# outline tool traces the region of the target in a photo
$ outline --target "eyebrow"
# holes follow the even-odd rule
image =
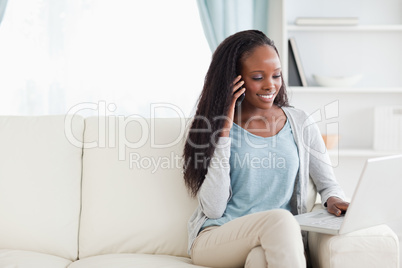
[[[262,70],[254,70],[256,71],[252,71],[249,73],[260,72],[265,72]],[[275,71],[280,70],[283,68],[279,67],[274,70]]]

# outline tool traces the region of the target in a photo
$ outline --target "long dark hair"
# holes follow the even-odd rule
[[[219,133],[222,129],[225,122],[225,117],[228,113],[232,98],[232,84],[234,79],[240,74],[242,63],[257,47],[265,45],[273,47],[278,55],[279,54],[272,40],[268,38],[265,34],[257,30],[248,30],[239,32],[228,37],[219,45],[213,54],[211,62],[205,78],[203,89],[199,98],[196,112],[189,131],[183,153],[184,163],[184,176],[185,184],[192,196],[196,196],[203,182],[219,137]],[[289,106],[285,85],[282,77],[282,86],[274,101],[277,106]]]

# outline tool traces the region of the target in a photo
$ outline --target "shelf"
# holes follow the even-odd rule
[[[339,149],[339,151],[333,150],[328,150],[328,154],[331,156],[338,156],[336,155],[343,157],[378,157],[391,155],[402,154],[402,152],[394,151],[382,151],[370,149]]]
[[[347,87],[325,87],[313,86],[311,87],[288,87],[289,92],[294,93],[365,93],[369,94],[374,93],[402,93],[402,87]]]
[[[402,33],[402,25],[368,25],[346,26],[304,26],[292,25],[288,25],[286,30],[295,32],[300,31],[354,31],[359,32],[359,31],[363,32],[376,31],[401,31]]]

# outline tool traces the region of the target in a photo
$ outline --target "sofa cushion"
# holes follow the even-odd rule
[[[84,121],[82,117],[62,116],[0,116],[0,249],[15,249],[33,251],[50,254],[72,260],[77,259],[78,229],[80,209],[81,171],[82,148],[79,147],[83,137]],[[67,137],[74,138],[71,142]],[[65,130],[65,123],[69,126]]]
[[[82,209],[79,242],[79,259],[102,254],[129,253],[167,254],[177,256],[187,256],[187,223],[196,206],[196,201],[190,198],[184,184],[182,173],[182,164],[180,160],[182,153],[185,122],[180,119],[159,119],[147,120],[140,118],[90,117],[85,120],[85,146],[83,158]]]
[[[314,268],[344,268],[367,267],[382,267],[399,268],[399,242],[397,237],[393,231],[386,225],[380,225],[346,234],[336,236],[311,232],[309,234],[309,244],[311,261]]]
[[[399,252],[400,268],[402,268],[402,245],[401,247],[402,239],[402,218],[392,221],[386,224],[393,230],[393,232],[397,235],[399,242]]]
[[[0,267],[10,268],[14,267],[23,268],[64,268],[68,267],[71,263],[71,261],[63,258],[51,255],[29,251],[15,250],[0,250]]]
[[[188,268],[204,267],[191,264],[191,259],[184,257],[178,257],[163,255],[139,254],[109,254],[107,255],[103,255],[86,258],[80,260],[75,262],[68,267],[71,268],[108,268],[112,267],[127,268]]]

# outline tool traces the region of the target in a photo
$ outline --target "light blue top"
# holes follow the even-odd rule
[[[203,228],[214,225],[222,225],[236,218],[253,213],[263,211],[280,208],[291,211],[290,201],[293,193],[295,181],[299,166],[299,160],[297,148],[289,122],[287,120],[284,126],[275,136],[265,138],[251,133],[234,123],[230,135],[232,140],[231,147],[231,153],[229,161],[230,165],[230,175],[232,192],[232,196],[222,217],[217,219],[209,219],[204,223]]]

